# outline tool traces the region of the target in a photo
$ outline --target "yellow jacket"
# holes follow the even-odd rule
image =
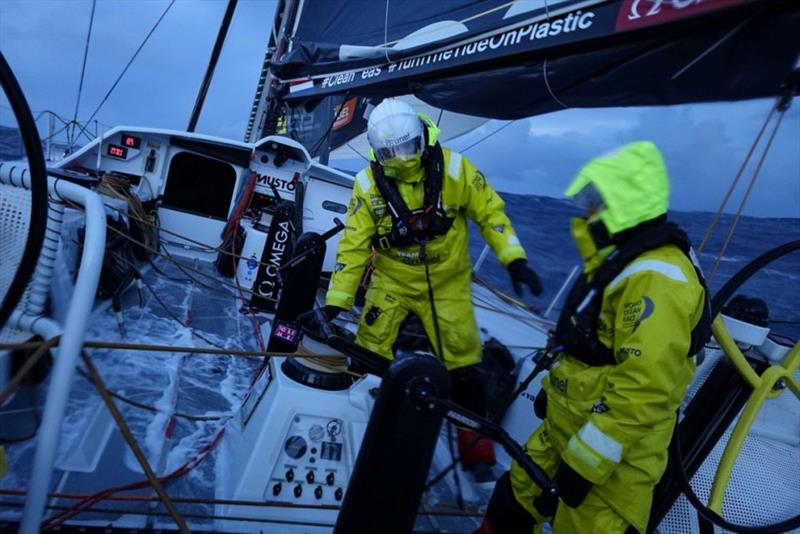
[[[443,147],[444,173],[442,189],[442,204],[447,216],[456,219],[447,233],[428,242],[427,247],[431,283],[435,287],[454,277],[461,277],[466,285],[470,284],[471,268],[468,252],[468,237],[467,216],[477,223],[483,237],[496,254],[504,266],[517,259],[527,257],[504,210],[504,202],[470,160],[458,153]],[[338,248],[337,261],[326,298],[326,304],[350,310],[366,264],[372,252],[373,237],[387,235],[391,229],[392,221],[385,202],[375,184],[371,169],[367,167],[356,175],[346,221],[346,226]],[[418,246],[376,250],[375,268],[383,278],[423,295],[427,292],[424,267],[420,259]],[[410,210],[421,208],[424,200],[424,182],[420,176],[412,179],[396,179],[399,192]]]
[[[695,371],[694,358],[687,357],[692,330],[699,321],[703,310],[704,292],[691,262],[675,245],[666,245],[642,254],[629,264],[605,289],[598,324],[598,338],[602,344],[613,350],[617,364],[591,367],[565,352],[559,357],[544,385],[548,395],[547,416],[555,445],[561,452],[561,458],[583,477],[593,483],[600,498],[642,532],[646,526],[652,499],[652,488],[662,475],[667,461],[667,446],[671,439],[676,413]]]

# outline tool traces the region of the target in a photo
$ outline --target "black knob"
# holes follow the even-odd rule
[[[301,484],[297,484],[294,488],[293,493],[294,491],[294,495],[296,498],[300,498],[302,494],[303,489]]]
[[[294,479],[294,475],[293,468],[292,470],[291,468],[287,470],[285,474],[285,477],[288,482],[292,482]]]
[[[339,501],[341,500],[343,496],[343,492],[342,488],[337,488],[335,491],[334,496],[337,501]]]
[[[326,483],[329,485],[333,485],[335,480],[335,477],[333,472],[329,472],[327,476],[326,477]]]
[[[306,475],[306,479],[309,484],[313,484],[315,479],[315,476],[313,471],[308,471]]]
[[[280,493],[282,488],[282,484],[279,482],[273,486],[272,491],[273,495],[276,496]]]
[[[314,496],[315,494],[316,499],[321,499],[323,495],[323,491],[321,486],[317,486],[314,491]]]

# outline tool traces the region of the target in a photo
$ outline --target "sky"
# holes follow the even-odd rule
[[[572,109],[517,121],[491,121],[448,145],[460,151],[483,139],[465,152],[499,190],[561,197],[567,184],[585,162],[625,143],[643,139],[653,140],[663,151],[672,182],[672,207],[681,210],[716,211],[773,103],[769,100],[650,108]],[[120,124],[185,129],[227,4],[226,0],[177,0],[96,117],[104,128]],[[0,0],[0,49],[15,72],[34,112],[49,109],[68,119],[73,117],[92,4],[90,0]],[[196,131],[239,140],[243,139],[273,19],[275,0],[240,0]],[[154,24],[170,3],[166,0],[97,0],[78,119],[87,120]],[[800,217],[800,100],[795,99],[778,133],[743,213],[765,217]],[[725,210],[735,212],[758,160],[759,150]],[[0,124],[14,125],[9,109],[0,106]],[[364,163],[357,159],[338,163],[354,171]],[[44,135],[47,126],[41,121],[40,129]]]

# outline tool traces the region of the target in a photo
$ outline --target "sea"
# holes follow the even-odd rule
[[[582,263],[570,234],[570,218],[578,216],[579,212],[568,200],[539,196],[502,193],[508,215],[528,256],[530,266],[538,273],[544,288],[542,295],[534,297],[525,289],[522,300],[535,309],[545,310],[556,296],[573,268]],[[800,218],[762,218],[747,216],[740,217],[727,247],[720,259],[714,277],[710,276],[734,220],[734,215],[723,214],[717,223],[714,232],[699,256],[702,269],[708,280],[711,297],[733,276],[758,256],[786,243],[800,240]],[[800,337],[800,249],[778,259],[759,270],[733,294],[764,300],[767,306],[769,323],[772,333],[796,340]],[[667,217],[684,229],[697,249],[714,217],[714,213],[700,212],[671,211]],[[493,254],[489,253],[485,261],[479,266],[477,274],[495,287],[513,295],[513,289],[507,272]],[[475,263],[486,244],[473,224],[470,229],[470,255]],[[563,293],[554,306],[550,318],[556,318],[564,297]]]

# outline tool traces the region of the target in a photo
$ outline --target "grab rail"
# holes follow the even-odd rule
[[[30,486],[20,527],[20,533],[38,533],[43,515],[54,464],[56,449],[78,356],[82,347],[89,316],[93,308],[105,250],[106,228],[106,217],[104,205],[98,194],[80,186],[48,176],[48,189],[56,198],[51,197],[50,202],[63,206],[67,200],[84,206],[86,214],[86,228],[85,243],[73,295],[69,305],[57,358],[55,360],[38,437]],[[0,182],[18,187],[30,188],[29,174],[24,166],[0,166]]]

